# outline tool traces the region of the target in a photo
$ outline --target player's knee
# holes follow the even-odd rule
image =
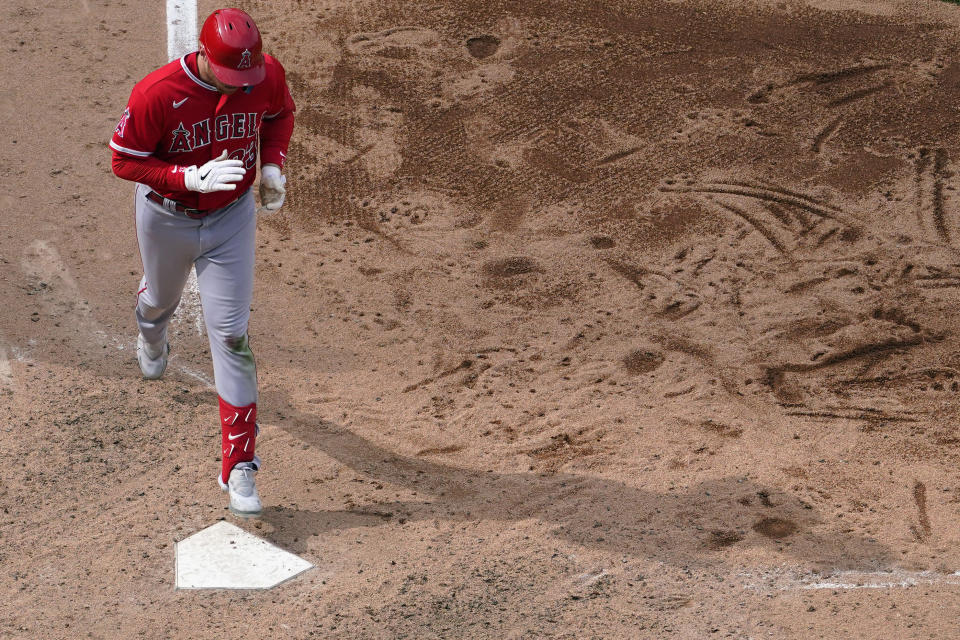
[[[167,304],[159,303],[155,303],[151,300],[141,297],[136,307],[137,315],[146,321],[153,322],[159,321],[171,317],[179,303],[179,299],[172,301]]]

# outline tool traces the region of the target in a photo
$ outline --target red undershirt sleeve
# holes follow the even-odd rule
[[[178,165],[174,165],[152,157],[141,158],[130,156],[114,151],[112,158],[112,167],[114,174],[120,178],[144,184],[157,191],[182,191],[186,190],[184,183],[184,168]]]

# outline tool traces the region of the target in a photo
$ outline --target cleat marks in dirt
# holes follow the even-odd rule
[[[849,67],[833,71],[806,74],[799,76],[794,80],[793,84],[797,84],[809,82],[821,85],[857,77],[868,74],[887,69],[891,66],[888,64],[874,64],[870,65],[861,65]]]
[[[810,149],[815,153],[820,153],[824,145],[841,127],[843,123],[842,119],[838,117],[832,120],[815,135]]]
[[[643,349],[639,349],[630,352],[623,358],[622,363],[627,372],[633,375],[637,375],[652,372],[661,366],[665,360],[664,355],[660,352]]]
[[[730,181],[729,184],[742,187],[763,189],[771,193],[798,199],[837,213],[843,213],[840,208],[821,199],[802,192],[783,187],[762,179],[757,179],[754,183],[743,181]]]
[[[604,250],[614,248],[617,242],[608,236],[598,235],[590,237],[589,241],[591,246],[595,249],[600,250]]]
[[[464,449],[465,447],[457,445],[450,445],[450,446],[427,448],[420,450],[414,454],[418,457],[455,453]]]
[[[736,206],[725,203],[709,196],[706,199],[710,202],[714,203],[721,208],[731,213],[745,221],[758,232],[780,253],[786,256],[790,257],[790,250],[757,218],[751,215],[744,210]]]
[[[748,198],[796,208],[820,217],[829,219],[853,228],[859,228],[863,226],[859,220],[846,214],[839,208],[802,193],[770,185],[741,182],[710,182],[698,183],[680,185],[664,183],[658,189],[663,192],[691,193],[695,194],[740,196]]]
[[[912,276],[911,281],[918,287],[924,289],[934,289],[953,288],[960,287],[960,264],[952,264],[940,267],[931,265],[922,265]],[[911,273],[915,270],[911,268]],[[908,275],[904,273],[904,278]]]
[[[734,427],[724,423],[711,419],[706,419],[700,422],[701,429],[719,436],[723,438],[736,439],[741,437],[744,430],[740,427]]]
[[[480,36],[469,38],[465,43],[468,51],[471,56],[478,59],[483,59],[493,55],[499,50],[501,42],[500,39],[494,36],[485,34]]]
[[[927,509],[927,493],[925,483],[916,480],[913,489],[913,496],[918,512],[918,524],[909,526],[911,531],[918,542],[926,542],[930,537],[932,532],[932,528]]]
[[[876,93],[882,92],[892,86],[889,82],[879,85],[860,89],[835,99],[827,103],[827,107],[834,108],[846,105],[860,100]]]
[[[697,310],[703,302],[699,294],[680,283],[675,281],[662,271],[648,269],[627,264],[614,259],[609,259],[605,262],[618,274],[635,285],[644,292],[645,298],[654,314],[667,320],[675,321],[685,317]]]
[[[854,407],[837,407],[826,410],[806,410],[788,411],[787,415],[839,420],[861,421],[878,425],[889,423],[917,423],[922,421],[915,417],[904,415],[893,415],[878,409]],[[876,430],[874,428],[866,430]]]
[[[774,203],[766,203],[764,204],[777,221],[786,226],[789,226],[793,224],[793,217],[790,212],[785,209],[781,206]]]
[[[536,261],[531,258],[524,256],[515,256],[506,258],[492,260],[487,262],[483,265],[482,270],[487,276],[497,279],[508,279],[518,276],[542,271],[542,269]]]
[[[769,369],[765,381],[778,404],[784,407],[788,407],[803,406],[806,399],[806,394],[802,388],[792,376],[788,377],[785,372],[779,370]]]
[[[840,230],[838,227],[833,227],[828,230],[822,234],[818,236],[815,245],[817,248],[822,247],[825,243],[836,235]]]
[[[937,390],[944,390],[948,388],[952,391],[957,391],[960,386],[957,382],[960,377],[960,371],[947,367],[927,367],[921,369],[895,374],[886,374],[868,378],[858,377],[844,379],[838,382],[843,385],[874,386],[884,387],[893,384],[908,386],[917,391],[927,390],[928,385]]]
[[[886,340],[858,345],[848,349],[822,355],[814,354],[815,361],[811,362],[787,363],[770,368],[772,371],[783,372],[808,372],[845,363],[845,362],[876,354],[918,346],[924,342],[924,336],[917,335],[903,338],[893,337]]]
[[[549,473],[557,473],[567,462],[578,461],[597,452],[596,447],[587,442],[599,442],[603,436],[602,432],[585,439],[586,429],[581,429],[572,436],[565,432],[551,436],[549,442],[526,452],[528,456],[537,461],[538,471]]]
[[[707,548],[713,550],[720,550],[742,541],[744,538],[743,534],[730,530],[714,530],[710,532],[710,536],[706,544]]]
[[[924,227],[924,212],[926,203],[925,192],[926,191],[925,184],[928,178],[928,168],[930,164],[930,156],[928,148],[919,148],[917,154],[917,158],[915,164],[915,180],[916,212],[918,225],[922,230]]]
[[[799,531],[799,526],[791,520],[787,519],[772,517],[758,520],[752,527],[754,531],[768,538],[778,540],[786,538]]]
[[[960,288],[960,276],[954,276],[950,277],[938,278],[933,277],[917,278],[917,286],[926,289],[935,289]]]
[[[951,245],[951,240],[944,216],[943,195],[943,179],[947,161],[945,149],[937,148],[934,155],[933,178],[932,209],[934,224],[939,238],[947,245]]]
[[[947,218],[945,203],[946,178],[953,174],[949,169],[949,158],[946,150],[942,148],[931,149],[922,147],[917,150],[916,157],[914,178],[916,195],[915,199],[917,223],[923,235],[931,241],[952,247],[952,238],[956,231],[955,224]]]
[[[873,368],[895,366],[903,359],[908,351],[939,340],[939,336],[932,334],[906,316],[901,309],[875,311],[871,317],[854,322],[841,316],[828,321],[815,317],[796,321],[783,325],[768,334],[771,344],[793,343],[792,354],[775,356],[784,360],[762,364],[765,374],[761,377],[781,406],[800,407],[792,415],[823,418],[885,422],[915,422],[909,414],[898,411],[885,413],[861,407],[805,406],[810,382],[820,378],[820,385],[831,390],[838,398],[849,398],[850,387],[857,387],[871,397],[874,390],[910,387],[910,381],[887,374],[878,378],[864,378]]]
[[[415,26],[396,26],[379,32],[363,33],[358,33],[348,37],[345,44],[348,52],[354,55],[375,55],[388,58],[405,59],[424,49],[433,49],[439,46],[439,36],[435,31]]]
[[[751,104],[764,104],[769,102],[771,97],[775,92],[788,88],[803,85],[809,85],[820,86],[851,79],[875,73],[889,68],[890,64],[870,64],[854,66],[832,71],[808,73],[797,76],[791,80],[780,84],[769,83],[747,97],[747,102]]]
[[[702,300],[694,293],[688,292],[678,299],[676,298],[671,299],[656,313],[660,316],[669,320],[678,320],[691,314],[697,310],[702,304]]]
[[[681,183],[669,179],[659,186],[660,191],[693,195],[713,207],[746,223],[749,229],[755,231],[780,255],[792,261],[795,253],[818,248],[837,235],[842,241],[851,242],[857,240],[863,232],[863,224],[857,219],[848,215],[840,208],[823,200],[801,192],[761,181],[688,181]],[[817,236],[807,241],[806,236],[820,225],[834,225],[820,231]]]
[[[653,275],[668,281],[670,280],[669,276],[664,272],[656,270],[652,270],[642,267],[630,265],[618,260],[612,259],[608,259],[606,262],[614,271],[642,289],[647,288],[644,279],[648,276]]]
[[[447,369],[434,376],[429,377],[407,386],[401,392],[408,393],[416,390],[422,387],[430,385],[438,381],[454,375],[462,371],[467,371],[474,367],[474,361],[470,359],[464,359],[461,363],[456,366]],[[481,372],[489,368],[491,365],[481,364],[479,368]]]
[[[722,131],[744,136],[776,137],[780,135],[780,131],[768,129],[752,115],[741,110],[732,109],[701,109],[684,115],[680,126],[670,134],[669,139],[675,142],[691,142],[696,137]]]
[[[800,281],[795,283],[784,290],[785,293],[796,294],[803,293],[823,283],[830,282],[830,278],[826,276],[821,276],[813,278]]]
[[[628,157],[636,153],[642,149],[639,147],[635,147],[629,149],[612,153],[600,159],[596,164],[600,166],[611,164]]]

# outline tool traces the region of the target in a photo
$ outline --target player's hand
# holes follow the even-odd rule
[[[245,174],[242,161],[237,159],[227,159],[227,152],[225,149],[218,158],[209,161],[198,168],[196,165],[188,167],[184,170],[184,179],[185,185],[188,190],[204,193],[219,191],[231,191],[236,189],[236,183],[242,180]]]
[[[279,166],[269,163],[261,166],[261,178],[259,190],[262,208],[270,212],[280,209],[284,203],[286,190],[285,191],[286,176],[282,175]]]

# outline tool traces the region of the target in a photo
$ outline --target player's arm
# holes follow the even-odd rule
[[[268,56],[268,63],[274,73],[270,74],[273,85],[271,89],[272,98],[267,112],[263,117],[260,133],[260,157],[262,165],[273,164],[282,170],[285,160],[294,125],[295,105],[285,78],[285,71],[279,62]]]
[[[173,164],[151,157],[140,158],[128,156],[114,149],[112,164],[113,171],[118,177],[148,185],[154,190],[165,191],[182,191],[187,190],[205,193],[216,191],[231,191],[236,189],[236,182],[241,181],[245,173],[242,160],[228,159],[226,150],[217,158],[199,167],[195,165],[187,167]]]
[[[281,175],[294,125],[295,105],[286,82],[284,69],[280,63],[272,59],[268,62],[276,66],[277,72],[273,93],[274,97],[268,112],[264,116],[260,134],[261,180],[260,188],[261,204],[267,210],[274,211],[280,208],[284,203],[286,177]]]
[[[115,175],[123,179],[144,184],[158,191],[186,191],[184,181],[185,174],[182,168],[152,157],[135,157],[114,149],[112,159],[112,168]]]

